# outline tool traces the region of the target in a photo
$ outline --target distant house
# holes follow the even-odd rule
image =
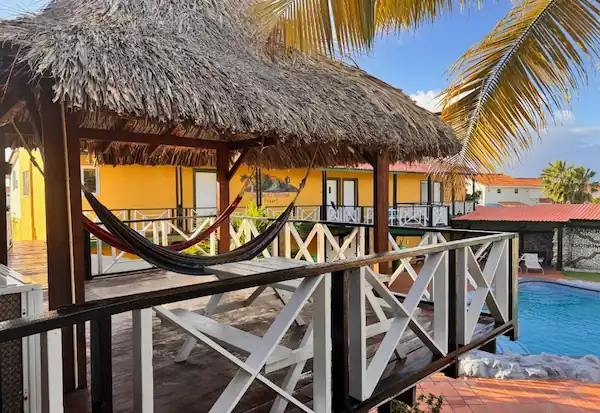
[[[466,192],[471,193],[474,187],[475,191],[481,191],[481,196],[479,202],[480,205],[496,206],[506,206],[510,207],[541,204],[550,202],[542,192],[541,178],[523,178],[513,177],[502,174],[486,174],[475,177],[475,185],[469,178]]]
[[[506,232],[515,232],[519,234],[519,247],[520,253],[537,253],[544,261],[545,265],[555,265],[558,269],[600,271],[600,204],[544,204],[543,205],[523,206],[509,208],[495,207],[478,207],[475,211],[463,216],[454,217],[452,221],[452,227],[462,229],[499,231]]]

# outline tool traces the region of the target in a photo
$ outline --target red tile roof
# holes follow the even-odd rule
[[[483,175],[479,175],[475,178],[477,182],[487,186],[504,186],[527,187],[541,187],[542,183],[540,178],[526,178],[512,177],[507,175],[501,174],[487,174]]]
[[[405,163],[400,163],[391,164],[389,170],[391,172],[425,173],[426,174],[432,172],[432,168],[434,165],[438,167],[434,169],[442,170],[445,168],[450,168],[449,164],[444,164],[437,160],[430,163],[423,162]],[[367,163],[363,163],[353,167],[348,168],[344,167],[336,167],[336,169],[365,170],[371,171],[373,169],[371,165]],[[435,165],[434,162],[438,164],[439,165]]]
[[[500,206],[496,207],[477,206],[476,210],[472,213],[454,218],[454,220],[461,221],[500,221],[523,222],[567,222],[571,220],[600,220],[600,204],[547,204],[543,205],[504,207]]]

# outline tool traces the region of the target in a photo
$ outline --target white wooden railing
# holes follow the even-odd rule
[[[284,229],[284,250],[265,250],[264,255],[277,254],[308,261],[338,261],[337,265],[315,267],[307,266],[283,278],[282,282],[299,280],[297,287],[287,304],[282,306],[264,336],[256,338],[256,345],[247,360],[241,360],[227,348],[227,338],[216,340],[184,320],[170,316],[172,312],[159,309],[155,311],[236,365],[239,369],[219,398],[208,390],[206,397],[217,399],[210,412],[231,413],[254,381],[260,381],[278,394],[270,413],[283,413],[289,403],[305,413],[331,413],[333,393],[332,360],[339,349],[333,345],[334,340],[348,346],[348,365],[345,375],[349,380],[349,395],[358,400],[368,402],[382,379],[390,360],[411,357],[404,345],[406,340],[418,340],[433,353],[433,360],[442,360],[441,368],[452,365],[462,353],[516,327],[518,285],[516,267],[518,241],[513,234],[499,234],[448,242],[438,233],[427,233],[418,247],[401,249],[390,236],[391,254],[379,257],[371,256],[344,262],[340,261],[355,253],[360,257],[365,253],[365,227],[356,227],[342,239],[333,235],[326,224],[316,223],[304,237],[291,222]],[[53,413],[64,412],[60,328],[91,320],[91,359],[111,361],[111,315],[129,312],[132,318],[133,411],[147,413],[154,412],[153,345],[153,329],[169,327],[152,324],[152,309],[145,306],[144,296],[137,294],[135,300],[126,297],[91,303],[83,310],[70,308],[55,314],[0,327],[0,341],[39,333],[41,340],[41,368],[43,411]],[[388,278],[374,271],[371,265],[399,259],[414,280],[407,294],[401,297],[388,289]],[[150,305],[165,304],[208,295],[211,287],[201,283],[191,287],[153,292]],[[308,301],[312,300],[312,321],[298,348],[292,349],[282,344],[282,339]],[[93,393],[93,403],[112,403],[112,372],[99,369],[92,373],[92,387],[99,380],[98,390]],[[307,361],[312,359],[313,400],[306,402],[293,397],[295,387]],[[247,240],[256,234],[256,220],[248,219],[243,221],[235,232],[238,242],[242,233]],[[258,275],[239,288],[265,288],[273,285]],[[274,383],[263,372],[286,369],[286,380],[281,384]],[[492,318],[490,330],[477,329],[485,304]],[[345,295],[347,315],[337,307],[334,316],[332,296]],[[431,317],[421,319],[419,307],[424,300],[433,301]],[[332,329],[333,322],[347,323],[347,332]],[[420,269],[409,265],[417,257],[425,257]],[[370,323],[367,319],[367,303],[377,317]],[[377,336],[383,337],[372,347],[367,343]],[[317,246],[316,258],[310,253],[315,241]],[[325,249],[328,244],[332,247],[332,255],[328,256]],[[178,391],[189,392],[189,387],[181,386]],[[381,402],[374,399],[373,407]]]

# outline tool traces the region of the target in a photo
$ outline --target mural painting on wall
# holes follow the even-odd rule
[[[271,205],[276,206],[285,205],[290,202],[292,197],[299,191],[298,187],[292,184],[290,176],[287,175],[280,177],[274,175],[262,173],[261,177],[262,199],[263,205]],[[256,175],[246,182],[245,192],[256,193],[257,187]],[[240,180],[244,181],[247,179],[248,175],[242,175]]]

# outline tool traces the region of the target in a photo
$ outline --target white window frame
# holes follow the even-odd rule
[[[97,191],[91,192],[95,195],[99,195],[100,193],[100,185],[99,172],[99,168],[94,166],[81,166],[81,171],[80,175],[82,186],[84,183],[84,171],[87,170],[92,170],[95,172],[96,190]]]
[[[25,169],[21,171],[21,193],[24,198],[29,198],[31,195],[32,184],[31,183],[31,172],[29,169]],[[26,186],[25,177],[26,173],[27,175],[27,179],[28,181]]]

